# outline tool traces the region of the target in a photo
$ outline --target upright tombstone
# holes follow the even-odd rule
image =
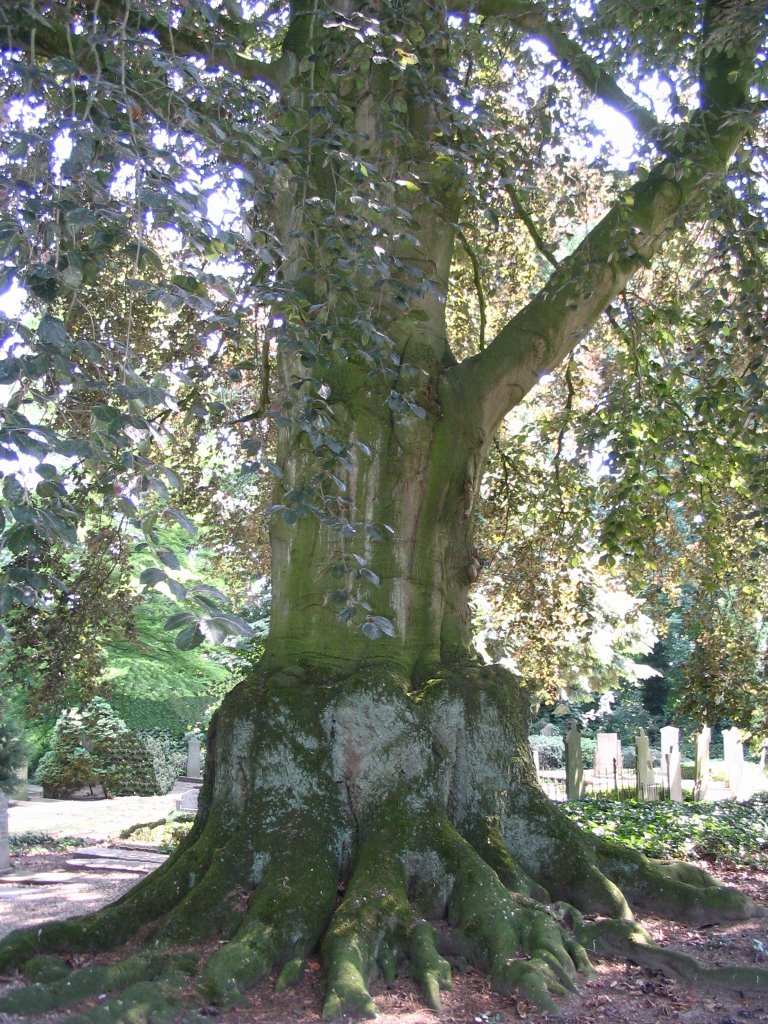
[[[581,735],[575,721],[571,721],[568,732],[564,738],[566,775],[566,798],[570,801],[583,799],[586,791],[581,744]]]
[[[8,823],[8,798],[5,792],[0,791],[0,874],[11,871]]]
[[[12,795],[19,800],[27,800],[29,795],[28,787],[29,781],[29,762],[27,758],[24,758],[15,771],[16,781],[13,787]]]
[[[201,744],[198,736],[193,734],[189,736],[188,741],[187,770],[186,774],[189,779],[199,779],[202,777],[201,770]]]
[[[742,799],[747,795],[742,792],[744,771],[744,749],[741,740],[741,732],[738,728],[734,727],[723,731],[724,757],[728,779],[729,793],[731,799]]]
[[[549,737],[556,735],[558,730],[554,727],[550,722],[543,727],[541,731],[541,735]]]
[[[706,800],[708,794],[710,779],[710,750],[711,728],[703,725],[701,731],[695,735],[695,772],[694,799],[698,801]]]
[[[666,773],[671,801],[679,802],[683,801],[681,761],[679,746],[679,728],[667,726],[660,730],[661,738],[662,766]]]
[[[618,734],[614,733],[597,733],[593,774],[595,782],[604,789],[611,785],[618,785],[618,775],[622,767],[622,761],[621,746]]]
[[[658,790],[655,781],[648,736],[641,727],[637,727],[635,738],[637,782],[637,799],[641,801],[650,801],[658,798]]]

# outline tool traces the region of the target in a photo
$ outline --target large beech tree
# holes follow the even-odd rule
[[[764,990],[768,976],[756,968],[704,972],[692,959],[658,948],[632,919],[633,904],[697,923],[740,919],[754,910],[749,901],[688,866],[662,864],[578,833],[538,789],[525,737],[529,695],[521,679],[473,656],[468,597],[478,572],[475,507],[489,449],[505,416],[582,342],[638,269],[647,267],[669,237],[722,200],[733,155],[759,124],[766,9],[753,0],[706,0],[702,3],[546,5],[519,0],[339,0],[262,4],[28,0],[3,10],[4,84],[20,137],[6,155],[5,264],[42,308],[39,327],[6,344],[5,382],[16,387],[4,421],[8,446],[82,459],[83,471],[130,516],[141,489],[163,494],[162,432],[174,403],[203,423],[205,375],[228,350],[232,379],[253,381],[251,402],[232,428],[268,415],[277,432],[276,452],[264,459],[255,436],[248,450],[277,477],[271,516],[272,614],[264,658],[225,700],[211,727],[201,804],[193,832],[167,865],[97,915],[11,935],[0,952],[4,968],[42,952],[100,950],[151,933],[151,951],[1,1000],[0,1009],[37,1012],[94,992],[122,989],[99,1009],[107,1020],[178,1020],[186,971],[199,971],[201,998],[227,1006],[274,967],[281,987],[297,977],[309,952],[322,950],[326,1015],[375,1013],[367,982],[407,965],[435,1009],[451,975],[448,957],[458,952],[489,972],[493,985],[549,1006],[590,965],[585,951],[618,953],[705,982]],[[592,131],[583,112],[593,98],[620,110],[646,156],[646,172],[602,190],[603,212],[575,249],[559,260],[540,223],[536,175],[560,171],[563,190],[584,186],[563,158],[566,143],[576,147],[574,166],[586,161]],[[455,259],[466,252],[480,281],[473,229],[494,194],[507,197],[496,274],[507,276],[512,231],[529,266],[528,296],[490,338],[451,337],[447,316]],[[9,551],[17,555],[69,529],[75,513],[59,461],[52,460],[34,497],[8,474]],[[204,191],[238,194],[235,222],[215,229],[206,218]],[[16,565],[3,598],[30,601],[45,581]],[[185,644],[228,628],[225,614],[186,624]],[[222,940],[199,967],[171,950],[213,937]],[[158,367],[146,354],[148,338],[164,356],[165,377],[140,378]],[[639,89],[674,99],[658,117]],[[58,420],[35,421],[30,410],[56,401]],[[275,352],[277,381],[265,380]]]

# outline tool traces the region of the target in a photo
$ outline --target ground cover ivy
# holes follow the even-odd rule
[[[657,858],[698,859],[766,868],[768,864],[768,797],[762,795],[742,803],[723,801],[715,803],[690,803],[619,801],[600,799],[562,805],[571,819],[594,835],[619,842]]]

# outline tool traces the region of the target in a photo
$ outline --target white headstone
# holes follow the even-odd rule
[[[188,778],[197,779],[202,777],[201,770],[201,747],[199,738],[196,734],[188,737],[188,745],[187,768],[186,774]]]
[[[183,811],[197,811],[198,806],[199,792],[199,788],[193,788],[182,793],[176,800],[176,810]]]
[[[710,751],[711,727],[703,726],[700,732],[695,735],[696,750],[695,757],[695,777],[694,800],[705,800],[707,796],[710,782]]]
[[[621,748],[618,733],[598,733],[596,737],[596,745],[594,763],[594,775],[614,779],[616,773],[621,770]]]
[[[642,801],[654,800],[658,798],[658,794],[650,753],[649,740],[647,735],[642,727],[637,727],[635,738],[637,785],[637,798]]]
[[[670,799],[676,802],[683,802],[681,763],[681,757],[679,747],[679,728],[667,726],[660,730],[661,739],[662,767],[666,774],[670,795]]]
[[[728,779],[729,793],[732,800],[745,799],[750,794],[744,793],[744,749],[741,740],[741,732],[738,728],[734,727],[723,731],[724,757]]]

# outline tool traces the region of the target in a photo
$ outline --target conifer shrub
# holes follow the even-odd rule
[[[106,796],[133,795],[153,795],[159,792],[151,755],[147,748],[103,698],[95,697],[83,709],[67,709],[60,715],[55,727],[51,749],[39,761],[36,777],[46,796],[64,798],[87,786],[101,785]]]
[[[187,753],[186,745],[183,739],[175,739],[169,734],[161,730],[153,730],[149,732],[139,732],[138,736],[141,742],[147,750],[149,754],[159,793],[164,794],[170,791],[178,778],[186,773]]]

